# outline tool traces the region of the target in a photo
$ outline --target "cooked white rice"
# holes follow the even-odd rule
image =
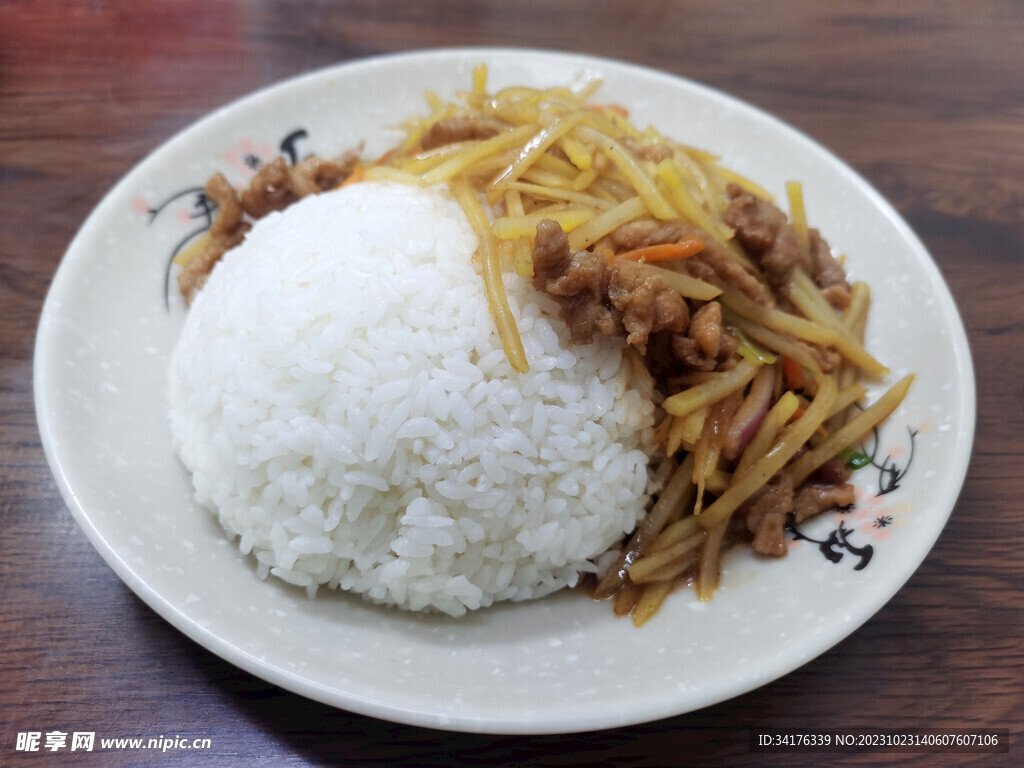
[[[499,342],[472,259],[477,241],[459,206],[442,192],[368,182],[308,198],[257,222],[243,244],[225,256],[192,306],[172,361],[170,381],[171,424],[176,449],[192,476],[197,500],[212,509],[244,553],[253,553],[257,569],[314,593],[321,584],[356,592],[375,602],[458,615],[500,600],[538,597],[576,582],[598,556],[634,527],[647,502],[648,446],[653,418],[650,381],[617,339],[573,347],[553,301],[513,274],[504,277],[531,368],[525,376],[512,371]]]

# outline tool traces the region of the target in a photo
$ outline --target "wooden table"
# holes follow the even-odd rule
[[[1024,765],[1024,468],[1024,255],[1024,9],[1011,2],[804,3],[529,0],[520,3],[230,2],[13,2],[0,8],[0,487],[0,764],[87,765],[84,756],[15,753],[16,732],[73,724],[118,735],[206,733],[214,740],[210,753],[107,752],[103,765],[180,765],[459,764],[742,765]],[[933,552],[903,590],[866,625],[826,654],[771,685],[708,709],[647,725],[590,734],[523,738],[452,734],[390,724],[315,704],[238,671],[171,628],[122,584],[81,534],[58,493],[40,447],[31,392],[34,331],[49,282],[75,230],[116,180],[159,143],[210,110],[265,84],[314,68],[379,52],[465,44],[508,44],[576,50],[621,58],[693,78],[756,104],[807,132],[849,162],[894,203],[927,245],[952,288],[968,330],[978,376],[978,420],[973,462],[956,510]],[[747,735],[754,728],[946,727],[1010,728],[1010,755],[753,754]]]

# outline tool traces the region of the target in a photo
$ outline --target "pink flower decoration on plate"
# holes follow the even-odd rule
[[[859,530],[877,541],[882,541],[888,538],[892,532],[893,516],[886,514],[880,514],[880,515],[862,524]]]
[[[277,154],[271,144],[265,141],[255,142],[249,139],[241,139],[236,144],[234,148],[224,151],[222,155],[225,162],[247,179],[252,177],[263,165],[272,161]]]
[[[859,526],[860,532],[878,541],[884,541],[896,530],[903,528],[908,524],[911,505],[907,502],[891,506],[880,506],[881,497],[872,496],[873,505],[866,509],[867,514],[860,516],[865,519]]]

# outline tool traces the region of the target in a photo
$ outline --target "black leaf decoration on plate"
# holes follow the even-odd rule
[[[165,309],[170,311],[170,282],[174,259],[192,242],[211,228],[218,207],[207,197],[203,186],[191,186],[172,194],[154,207],[149,207],[147,211],[150,225],[174,203],[183,199],[191,197],[189,219],[201,222],[200,226],[190,229],[174,246],[167,260],[164,272],[163,289]],[[305,129],[299,128],[288,133],[279,143],[279,152],[294,166],[299,160],[298,143],[310,136]],[[242,158],[243,165],[253,171],[258,171],[265,163],[255,152],[246,152]]]
[[[786,526],[794,541],[802,540],[817,544],[822,555],[833,564],[839,564],[848,553],[857,561],[852,570],[863,570],[871,562],[875,549],[871,544],[855,545],[849,538],[855,531],[841,523],[821,539],[815,538],[798,528],[791,515]],[[876,497],[882,497],[898,489],[902,480],[909,470],[913,460],[915,442],[919,431],[908,426],[907,430],[910,440],[909,454],[904,466],[898,465],[889,449],[879,461],[880,443],[878,427],[872,429],[872,444],[869,451],[862,444],[862,450],[870,459],[870,466],[878,470]],[[880,514],[871,521],[872,528],[879,530],[893,526],[893,516],[886,514]],[[838,511],[842,514],[852,511],[853,506]]]

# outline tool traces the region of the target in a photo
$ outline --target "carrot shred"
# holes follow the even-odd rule
[[[787,388],[791,390],[801,390],[804,386],[804,370],[801,364],[789,357],[782,356],[783,373],[787,384]]]
[[[379,166],[387,164],[394,157],[395,157],[398,151],[396,147],[387,151],[376,161],[375,165]]]
[[[603,114],[606,109],[625,119],[629,119],[629,111],[624,107],[618,104],[610,103],[612,104],[596,104],[588,105],[588,109],[599,114]]]
[[[616,260],[642,261],[652,263],[679,260],[691,257],[704,249],[706,243],[700,238],[692,235],[685,237],[681,242],[648,246],[619,253],[615,256]]]
[[[365,176],[365,169],[360,163],[355,169],[350,176],[343,181],[339,188],[342,188],[362,181]]]

